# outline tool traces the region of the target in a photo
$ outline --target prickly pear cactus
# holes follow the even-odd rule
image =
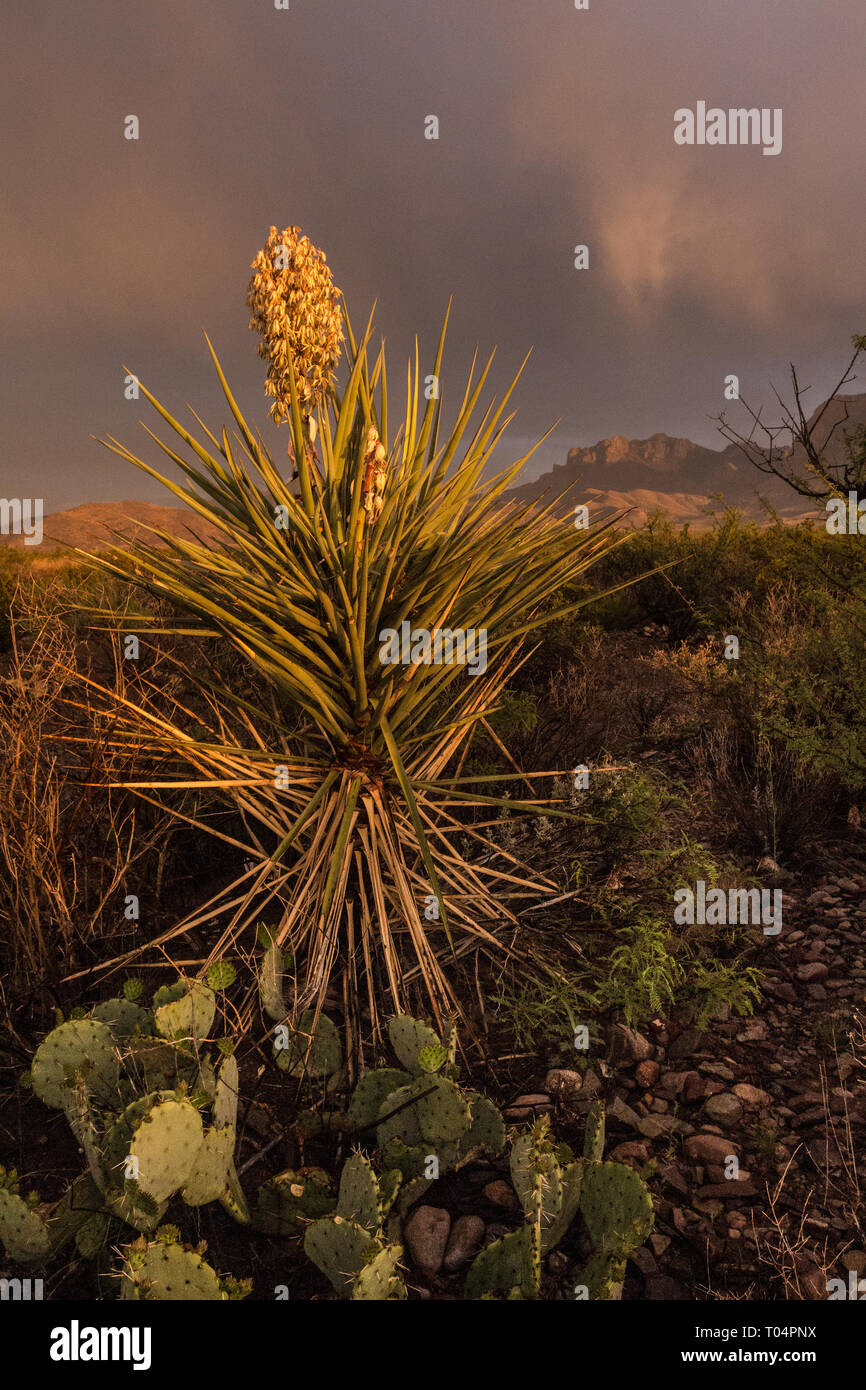
[[[584,1138],[584,1158],[595,1161],[601,1161],[603,1157],[605,1141],[605,1111],[603,1102],[597,1101],[592,1103],[586,1118],[586,1124]]]
[[[626,1165],[612,1162],[605,1162],[598,1165],[589,1165],[584,1177],[581,1208],[594,1244],[601,1249],[612,1248],[625,1241],[634,1248],[648,1237],[652,1226],[652,1204],[646,1187],[639,1175]]]
[[[117,1041],[122,1042],[137,1033],[142,1034],[149,1033],[153,1027],[153,1013],[124,997],[117,997],[97,1004],[91,1011],[91,1017],[107,1026]]]
[[[168,987],[175,997],[163,1003],[158,1003],[160,992],[154,997],[154,1019],[157,1032],[163,1037],[171,1040],[188,1039],[197,1042],[208,1037],[215,1015],[216,1003],[214,991],[200,979],[179,982],[185,988],[181,994],[177,993],[179,986]]]
[[[138,1176],[134,1179],[139,1189],[157,1203],[167,1200],[192,1178],[204,1140],[201,1118],[197,1110],[187,1101],[169,1100],[155,1105],[135,1129],[130,1147],[130,1156],[135,1162]]]
[[[305,1253],[327,1277],[338,1295],[344,1298],[387,1300],[405,1297],[405,1288],[400,1290],[401,1281],[394,1278],[393,1271],[402,1252],[402,1247],[387,1245],[359,1224],[336,1215],[330,1218],[313,1222],[307,1229],[304,1241]]]
[[[175,1228],[165,1227],[158,1232],[156,1241],[148,1242],[142,1237],[127,1247],[121,1273],[121,1298],[137,1300],[208,1301],[227,1301],[231,1298],[244,1297],[251,1286],[222,1280],[204,1259],[201,1247],[197,1250],[179,1243]]]
[[[441,1040],[434,1030],[424,1023],[405,1015],[398,1015],[389,1022],[388,1028],[391,1044],[402,1066],[412,1074],[418,1076],[428,1070],[438,1070],[447,1060],[447,1050],[437,1065],[425,1065],[436,1061],[443,1051]],[[424,1053],[425,1061],[420,1060]]]
[[[306,1222],[322,1217],[334,1211],[336,1204],[329,1175],[323,1169],[307,1167],[297,1171],[289,1170],[277,1175],[261,1186],[252,1220],[256,1229],[272,1235],[283,1236],[298,1233]]]
[[[383,1215],[377,1177],[371,1163],[362,1153],[356,1152],[345,1162],[341,1176],[337,1208],[337,1214],[347,1222],[356,1222],[374,1236],[380,1231]]]
[[[316,1022],[314,1010],[305,1010],[294,1029],[286,1023],[286,1046],[281,1045],[283,1040],[278,1032],[275,1048],[277,1065],[293,1076],[305,1075],[311,1078],[329,1077],[337,1073],[342,1065],[342,1047],[338,1030],[330,1019],[321,1014]]]
[[[560,1242],[580,1209],[595,1249],[590,1261],[575,1277],[590,1299],[619,1298],[628,1255],[650,1235],[653,1222],[652,1199],[642,1179],[627,1166],[588,1156],[574,1161],[567,1146],[552,1144],[547,1116],[543,1118],[514,1142],[510,1162],[512,1183],[524,1209],[524,1228],[491,1244],[476,1257],[465,1282],[467,1299],[505,1292],[510,1297],[532,1298],[539,1296],[541,1259]],[[604,1113],[601,1105],[593,1109],[585,1138],[585,1151],[589,1156],[603,1151]]]
[[[380,1109],[380,1119],[377,1129],[377,1143],[383,1149],[391,1139],[399,1139],[408,1146],[426,1143],[436,1152],[437,1147],[457,1144],[469,1130],[471,1122],[470,1104],[453,1081],[442,1075],[427,1074],[387,1096]]]
[[[233,1158],[236,1140],[236,1122],[238,1098],[238,1069],[236,1059],[231,1055],[224,1059],[216,1082],[212,1110],[212,1126],[205,1133],[189,1179],[182,1190],[182,1198],[189,1206],[200,1206],[215,1200],[222,1200],[228,1189],[237,1182]]]
[[[348,1118],[358,1133],[376,1126],[383,1103],[391,1094],[412,1081],[411,1073],[393,1068],[378,1068],[362,1072],[351,1099],[348,1111]]]
[[[528,1225],[519,1230],[492,1242],[476,1256],[466,1278],[464,1293],[465,1299],[479,1299],[488,1294],[532,1287],[533,1281],[531,1241]]]
[[[382,1249],[360,1272],[352,1288],[352,1300],[398,1301],[407,1299],[407,1291],[403,1280],[395,1273],[398,1262],[403,1253],[402,1246],[395,1244]]]
[[[106,1212],[97,1211],[88,1216],[76,1232],[75,1237],[76,1246],[80,1254],[87,1259],[96,1259],[107,1242],[111,1223],[111,1216]]]
[[[52,1252],[74,1237],[82,1253],[89,1256],[104,1247],[110,1217],[148,1233],[158,1225],[172,1196],[180,1190],[190,1206],[218,1199],[238,1222],[248,1222],[249,1214],[233,1162],[238,1094],[238,1069],[230,1047],[219,1047],[225,1056],[218,1074],[200,1044],[213,1019],[213,991],[200,981],[180,980],[154,994],[154,1010],[165,1036],[150,1036],[155,1016],[137,1004],[138,982],[128,980],[122,996],[97,1005],[89,1017],[74,1018],[55,1027],[37,1050],[30,1072],[34,1091],[46,1103],[65,1110],[70,1127],[87,1160],[89,1172],[73,1184],[48,1221]],[[211,1106],[211,1125],[205,1130],[197,1107]],[[222,961],[219,981],[224,988],[233,967]],[[6,1204],[17,1215],[17,1204]]]
[[[19,1195],[19,1186],[15,1170],[8,1172],[0,1166],[0,1240],[8,1257],[17,1262],[28,1263],[44,1258],[50,1251],[50,1241],[48,1225],[42,1216],[35,1210],[34,1200],[26,1201]]]
[[[364,1226],[337,1216],[312,1222],[305,1231],[304,1250],[308,1257],[325,1275],[341,1297],[351,1297],[353,1284],[366,1263],[380,1252],[381,1244]]]
[[[281,948],[269,937],[259,968],[258,976],[260,1000],[263,1012],[276,1023],[285,1020],[286,1012],[283,990],[283,954]]]
[[[468,1091],[464,1093],[470,1105],[470,1125],[459,1141],[459,1159],[462,1164],[482,1152],[488,1152],[494,1155],[500,1154],[505,1147],[506,1137],[505,1123],[501,1113],[494,1103],[479,1093]]]
[[[36,1095],[52,1108],[65,1109],[70,1100],[76,1074],[82,1076],[89,1092],[100,1102],[109,1103],[116,1099],[119,1069],[117,1042],[109,1027],[94,1019],[74,1019],[61,1024],[50,1032],[37,1050],[31,1066],[32,1085]]]

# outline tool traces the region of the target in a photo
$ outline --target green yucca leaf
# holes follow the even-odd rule
[[[464,862],[449,839],[466,807],[490,805],[514,814],[572,816],[549,802],[484,795],[480,783],[521,777],[461,778],[457,759],[519,665],[524,639],[555,618],[575,613],[589,598],[566,603],[554,597],[618,542],[609,521],[579,535],[548,506],[511,503],[505,494],[538,444],[511,465],[484,479],[511,416],[508,406],[526,359],[503,394],[474,419],[495,358],[473,359],[454,426],[443,432],[441,391],[420,404],[423,378],[417,342],[408,366],[405,417],[392,429],[384,346],[372,351],[373,316],[357,341],[346,313],[347,369],[343,393],[333,386],[310,416],[301,403],[297,365],[288,353],[289,431],[298,479],[294,486],[241,414],[211,342],[207,343],[235,429],[209,430],[193,411],[200,440],[143,389],[146,399],[173,433],[175,447],[147,433],[183,479],[174,482],[110,437],[104,445],[164,485],[190,511],[193,535],[176,536],[151,527],[148,540],[126,541],[97,562],[111,576],[144,587],[175,610],[176,624],[160,613],[123,615],[123,631],[140,630],[159,640],[171,632],[232,647],[258,676],[258,687],[241,691],[213,665],[195,679],[208,704],[194,714],[140,677],[138,691],[113,698],[112,746],[157,759],[161,781],[150,770],[125,782],[156,805],[168,805],[171,789],[230,800],[248,827],[253,866],[220,894],[233,913],[209,964],[213,968],[242,930],[254,931],[266,904],[284,904],[276,932],[294,961],[297,1008],[320,1007],[336,960],[354,990],[361,948],[370,999],[382,975],[398,1011],[408,1011],[407,980],[420,977],[437,1019],[456,1002],[437,958],[436,931],[419,919],[416,902],[430,886],[450,951],[458,929],[494,942],[487,925],[511,914],[501,872]],[[384,664],[378,634],[406,622],[432,633],[438,628],[486,630],[487,670],[470,676],[456,664]],[[384,488],[377,516],[365,510],[364,462],[371,425],[385,448]],[[515,882],[514,899],[547,892],[547,881],[528,868]],[[174,813],[236,845],[242,844],[197,809]],[[450,303],[438,339],[432,374],[440,381]],[[195,538],[195,516],[216,530],[218,545]],[[274,783],[276,765],[289,769],[288,786]]]

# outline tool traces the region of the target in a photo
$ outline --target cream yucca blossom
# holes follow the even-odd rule
[[[313,245],[296,225],[280,231],[272,225],[265,245],[253,261],[246,302],[252,313],[249,326],[260,334],[259,354],[269,362],[265,391],[275,399],[270,412],[277,424],[291,417],[289,358],[293,360],[302,412],[308,419],[329,388],[344,338],[339,296],[323,251]]]

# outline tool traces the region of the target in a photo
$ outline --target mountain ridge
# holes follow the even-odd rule
[[[755,519],[765,515],[758,500],[763,497],[787,522],[817,514],[790,487],[754,468],[736,444],[727,443],[717,450],[659,431],[645,439],[631,440],[615,433],[591,445],[570,448],[564,462],[528,482],[510,489],[505,497],[518,503],[544,500],[564,515],[582,501],[595,511],[629,511],[629,524],[638,524],[655,510],[664,510],[676,524],[710,525],[713,506],[734,506]],[[219,530],[188,509],[129,499],[119,502],[89,503],[44,516],[42,545],[31,550],[68,546],[87,550],[104,549],[114,544],[113,530],[127,539],[153,539],[147,527],[156,527],[176,536],[195,536],[208,545],[221,537]],[[814,410],[810,423],[827,407],[816,438],[822,446],[831,433],[827,454],[833,461],[842,458],[845,431],[866,425],[866,395],[837,395]],[[0,546],[24,547],[23,536],[0,534]],[[790,461],[794,468],[803,470],[802,451],[794,449]],[[557,506],[557,500],[567,488],[570,494]]]

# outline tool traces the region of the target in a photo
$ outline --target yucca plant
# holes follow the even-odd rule
[[[444,431],[438,391],[422,390],[417,347],[408,371],[405,416],[392,430],[383,345],[371,360],[372,318],[358,343],[346,318],[348,373],[341,392],[331,375],[340,329],[324,257],[298,256],[299,230],[275,230],[255,263],[249,301],[272,368],[268,379],[276,420],[287,419],[296,486],[246,422],[208,342],[236,431],[195,437],[144,388],[144,395],[190,454],[154,438],[186,480],[172,481],[109,437],[107,447],[160,482],[222,536],[216,546],[154,530],[153,542],[134,542],[100,562],[107,570],[165,600],[177,618],[170,630],[230,644],[258,674],[262,698],[255,704],[217,681],[205,693],[213,719],[209,736],[191,736],[186,711],[168,719],[128,700],[112,709],[116,738],[140,741],[145,728],[153,752],[186,772],[131,784],[145,797],[163,799],[169,788],[211,790],[231,799],[248,831],[246,841],[207,824],[253,860],[228,888],[160,941],[230,909],[211,958],[237,948],[268,907],[276,940],[294,959],[295,1007],[319,1010],[338,971],[350,1027],[369,1007],[371,1036],[378,1037],[378,1011],[405,1013],[417,988],[436,1021],[461,1011],[447,960],[472,946],[504,951],[496,929],[556,886],[494,844],[464,810],[567,814],[541,797],[505,800],[483,794],[482,779],[461,775],[471,740],[495,707],[505,684],[525,657],[528,634],[582,605],[555,608],[550,599],[618,542],[608,522],[584,532],[539,506],[516,506],[502,496],[534,450],[486,482],[484,468],[510,419],[504,411],[521,372],[469,432],[493,357],[476,376],[477,353],[453,428]],[[485,655],[472,673],[452,655],[459,631],[486,634]],[[474,863],[457,850],[457,839],[466,836],[479,848]],[[290,248],[278,275],[270,270],[277,246]],[[140,630],[166,631],[163,621],[141,615]],[[432,372],[440,380],[447,313]],[[407,623],[412,637],[410,660],[399,648]]]

